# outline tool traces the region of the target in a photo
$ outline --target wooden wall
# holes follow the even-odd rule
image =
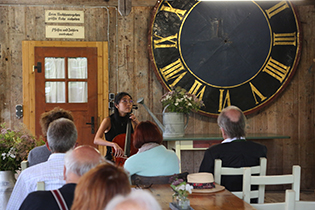
[[[115,93],[121,91],[127,91],[136,99],[143,97],[147,106],[161,119],[162,105],[158,102],[164,91],[157,79],[149,63],[147,44],[148,46],[147,34],[150,24],[151,12],[156,0],[135,0],[130,15],[122,17],[117,10],[117,1],[86,0],[68,1],[57,0],[53,1],[45,0],[21,0],[18,5],[12,0],[2,0],[0,6],[0,122],[5,122],[12,127],[23,120],[15,118],[15,105],[22,104],[22,67],[21,40],[67,40],[65,39],[45,39],[45,25],[44,14],[45,10],[83,10],[85,14],[85,41],[109,41],[109,91]],[[315,128],[314,111],[315,103],[314,98],[315,88],[314,84],[315,76],[314,70],[315,54],[314,50],[315,42],[315,10],[314,5],[309,4],[297,5],[303,32],[303,47],[299,66],[291,82],[283,93],[270,104],[258,112],[248,116],[247,133],[275,133],[292,136],[290,139],[266,140],[257,141],[268,146],[268,174],[277,174],[290,173],[294,163],[302,166],[302,189],[315,189]],[[219,133],[216,119],[193,113],[190,117],[189,125],[185,133]],[[182,156],[182,169],[191,172],[197,172],[204,151],[183,151]],[[153,120],[141,105],[136,113],[140,120]]]

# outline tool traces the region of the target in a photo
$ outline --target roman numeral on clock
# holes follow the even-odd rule
[[[184,10],[173,8],[171,4],[170,4],[166,1],[164,2],[168,5],[163,4],[160,9],[161,11],[165,11],[175,13],[179,18],[181,20],[183,19],[184,15],[186,12],[186,10]]]
[[[290,67],[283,64],[277,61],[270,57],[266,65],[262,71],[267,73],[278,80],[282,83],[286,76],[289,71]]]
[[[219,92],[220,90],[219,103],[219,107],[218,111],[219,113],[226,107],[231,105],[230,94],[229,95],[229,90],[220,89]],[[225,93],[225,97],[224,95]]]
[[[203,99],[204,94],[206,86],[199,82],[200,81],[195,80],[194,83],[188,92],[195,95],[201,100]]]
[[[278,45],[291,45],[296,46],[296,32],[292,33],[273,33],[273,46]]]
[[[254,97],[256,104],[260,103],[257,101],[256,94],[260,99],[262,101],[263,101],[268,97],[263,96],[254,85],[250,82],[249,83],[250,87],[252,91],[252,93]]]
[[[172,84],[169,85],[171,86],[175,86],[186,74],[187,73],[180,59],[177,59],[176,61],[160,69],[161,74],[162,74],[166,81],[168,81],[172,79],[175,79]]]
[[[285,9],[290,7],[289,6],[286,1],[282,1],[272,7],[266,10],[265,10],[269,19],[270,19],[275,15],[279,13]]]
[[[155,39],[154,42],[154,48],[177,48],[177,33],[174,35],[173,35],[166,37],[162,37],[157,35],[153,35],[158,38],[160,39]]]

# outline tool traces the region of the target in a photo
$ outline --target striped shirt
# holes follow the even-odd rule
[[[35,165],[26,169],[22,171],[18,178],[13,190],[6,209],[9,210],[18,210],[23,201],[29,193],[37,190],[37,182],[41,181],[45,181],[45,190],[50,190],[57,189],[63,186],[65,182],[63,175],[65,153],[55,153],[50,155],[49,159],[45,162]]]

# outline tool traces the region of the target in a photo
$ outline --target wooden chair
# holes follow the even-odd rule
[[[262,176],[252,176],[251,173],[251,168],[248,167],[244,168],[243,181],[243,198],[245,202],[250,203],[250,199],[253,198],[258,198],[259,201],[263,201],[265,192],[263,189],[263,191],[255,192],[251,191],[251,185],[257,185],[262,186],[269,185],[273,185],[292,184],[292,188],[295,192],[295,200],[299,201],[300,189],[300,183],[301,167],[296,165],[297,166],[293,166],[293,170],[292,174],[288,175],[284,175]],[[257,202],[260,203],[262,202]]]
[[[221,176],[224,175],[243,175],[244,171],[244,168],[236,168],[226,167],[222,167],[222,160],[218,159],[215,160],[214,175],[214,179],[215,183],[220,184],[221,184]],[[267,159],[263,157],[261,157],[260,160],[260,165],[251,167],[251,174],[259,174],[260,176],[265,175],[266,175]],[[242,199],[243,199],[243,192],[241,191],[239,192],[232,192],[233,194]],[[264,191],[266,187],[262,186],[260,187],[259,187],[258,191]],[[263,203],[263,201],[258,201],[258,203]]]
[[[170,178],[174,176],[175,175],[163,176],[142,176],[135,174],[131,176],[131,181],[132,185],[140,186],[142,185],[147,186],[155,184],[170,184]],[[184,173],[177,174],[177,177],[182,179],[187,180],[187,178],[188,172],[182,172]]]

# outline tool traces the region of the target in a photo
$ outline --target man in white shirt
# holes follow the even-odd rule
[[[66,152],[74,147],[77,139],[77,131],[75,125],[70,119],[61,118],[52,122],[49,126],[47,133],[47,141],[49,148],[52,153],[47,161],[33,166],[23,170],[19,176],[7,205],[7,210],[17,210],[20,206],[25,198],[29,193],[37,190],[37,182],[41,181],[45,181],[45,190],[50,190],[57,189],[61,187],[65,184],[65,180],[63,179],[64,159]]]

